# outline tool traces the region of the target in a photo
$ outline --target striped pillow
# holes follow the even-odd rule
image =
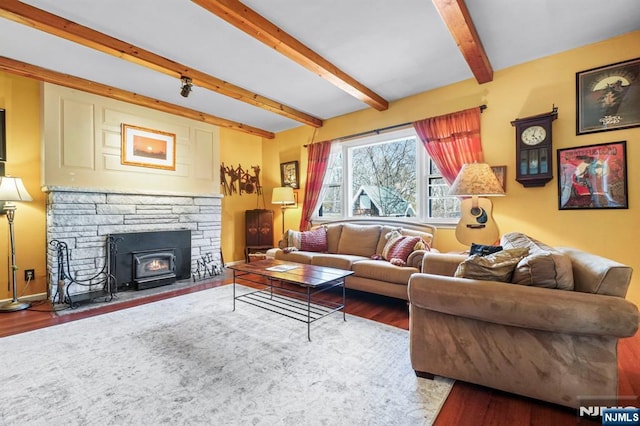
[[[386,258],[389,260],[394,259],[401,259],[405,264],[410,254],[413,252],[416,245],[421,239],[419,236],[404,236],[394,241],[393,245],[392,245],[387,252]]]

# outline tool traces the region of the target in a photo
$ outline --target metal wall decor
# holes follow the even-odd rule
[[[235,194],[242,195],[244,193],[262,195],[262,187],[260,183],[260,166],[251,166],[252,174],[248,169],[244,169],[239,163],[237,167],[227,166],[223,163],[220,164],[220,176],[223,195],[231,195]]]

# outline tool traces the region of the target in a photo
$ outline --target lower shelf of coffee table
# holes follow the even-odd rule
[[[325,300],[321,302],[313,302],[306,300],[306,293],[290,292],[292,294],[282,294],[288,291],[281,289],[264,289],[253,291],[235,296],[237,300],[259,307],[302,322],[309,323],[313,322],[330,314],[343,309],[344,305],[340,303],[336,303]],[[305,299],[295,297],[295,295],[305,296]]]

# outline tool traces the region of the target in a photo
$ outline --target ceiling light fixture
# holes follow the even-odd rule
[[[192,79],[188,77],[182,76],[181,77],[182,84],[180,94],[185,98],[189,96],[189,95],[192,90]]]

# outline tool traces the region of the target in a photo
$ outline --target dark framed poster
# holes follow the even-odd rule
[[[580,209],[628,209],[627,178],[626,141],[619,141],[557,150],[559,210]]]
[[[4,162],[7,158],[6,157],[6,129],[5,110],[0,107],[0,161]],[[1,174],[4,175],[4,173]]]
[[[640,126],[640,58],[634,59],[587,70],[576,73],[576,135],[589,133],[623,129]]]
[[[295,189],[299,189],[299,174],[298,161],[291,161],[280,164],[281,172],[281,187],[291,187]]]

